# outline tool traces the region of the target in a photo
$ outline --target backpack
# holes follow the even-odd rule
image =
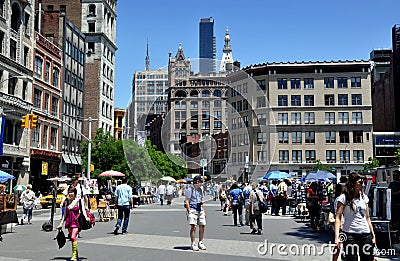
[[[223,201],[227,199],[226,191],[223,191],[221,192],[219,197],[220,201]]]

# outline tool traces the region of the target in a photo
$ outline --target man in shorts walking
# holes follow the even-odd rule
[[[195,176],[193,180],[193,186],[190,186],[186,191],[185,206],[187,210],[187,215],[190,226],[191,249],[194,251],[199,251],[199,249],[206,250],[206,248],[203,242],[205,226],[206,224],[206,214],[204,208],[203,193],[201,188],[203,181],[202,176]],[[197,224],[199,227],[199,242],[197,245],[195,242],[195,238],[196,228]]]

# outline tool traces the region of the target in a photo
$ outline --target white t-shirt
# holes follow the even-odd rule
[[[368,207],[368,203],[369,201],[368,196],[364,194],[363,197],[360,192],[360,197],[353,199],[354,211],[350,205],[346,205],[347,202],[344,194],[341,194],[336,200],[344,204],[344,208],[343,212],[344,220],[343,231],[349,233],[355,233],[359,234],[364,233],[370,233],[370,229],[368,223],[366,219],[366,211]]]
[[[166,194],[168,195],[172,195],[174,191],[174,187],[172,185],[168,185],[166,189]]]
[[[159,186],[158,191],[159,189],[159,194],[163,195],[164,193],[165,195],[166,186],[165,188],[165,184],[164,186],[163,184]]]
[[[83,189],[83,196],[84,196],[88,194],[89,194],[87,190],[80,184],[79,183],[76,187],[77,192],[76,197],[76,199],[81,199],[82,197],[81,189],[82,191]],[[68,191],[69,187],[67,187],[63,192],[64,195],[67,196],[68,196]]]

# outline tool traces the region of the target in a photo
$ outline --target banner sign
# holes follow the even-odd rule
[[[1,116],[0,119],[0,156],[4,155],[3,154],[3,146],[4,136],[4,132],[6,121],[6,116]]]
[[[48,175],[48,162],[42,161],[42,170],[41,174],[44,175]]]

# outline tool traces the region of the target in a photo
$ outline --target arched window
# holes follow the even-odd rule
[[[181,97],[183,98],[186,97],[186,92],[182,91],[184,90],[180,90],[176,92],[175,95],[176,98]]]
[[[94,4],[90,4],[92,5],[89,5],[89,15],[91,16],[95,16],[96,14],[96,6]]]
[[[210,97],[210,91],[206,90],[203,90],[202,93],[202,97]]]
[[[190,97],[198,97],[198,91],[194,90],[190,92]]]
[[[14,3],[12,6],[11,24],[11,28],[16,31],[18,31],[21,23],[21,13],[20,8],[18,4]]]
[[[221,90],[215,90],[213,94],[215,97],[221,97],[222,95]]]

